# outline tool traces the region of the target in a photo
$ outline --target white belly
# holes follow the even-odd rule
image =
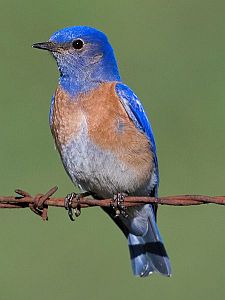
[[[65,168],[74,183],[80,186],[84,190],[95,194],[99,197],[106,198],[120,192],[126,192],[131,195],[147,194],[149,190],[149,177],[147,178],[145,183],[141,187],[139,177],[141,173],[141,170],[138,172],[126,165],[117,158],[117,156],[108,150],[102,150],[91,141],[87,133],[87,128],[85,125],[80,132],[79,136],[70,141],[67,145],[62,146],[61,153],[62,160]]]

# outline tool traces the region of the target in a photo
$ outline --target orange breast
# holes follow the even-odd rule
[[[52,132],[55,138],[57,146],[60,150],[61,145],[65,145],[72,139],[78,135],[83,123],[86,123],[89,138],[99,147],[104,150],[112,152],[124,163],[129,165],[134,168],[139,168],[146,176],[150,176],[151,171],[153,164],[153,156],[150,150],[149,142],[146,136],[137,129],[132,121],[129,117],[115,92],[115,83],[104,83],[97,89],[88,93],[81,94],[77,99],[71,99],[67,93],[58,88],[55,95],[55,101],[52,119]]]
[[[74,137],[78,134],[81,124],[83,114],[82,113],[79,102],[71,99],[69,95],[62,89],[59,88],[56,90],[54,104],[52,115],[51,130],[53,135],[55,139],[56,145],[60,150],[61,146],[66,144]]]

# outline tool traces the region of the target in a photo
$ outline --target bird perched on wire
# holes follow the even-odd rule
[[[64,166],[74,184],[94,197],[100,199],[112,197],[121,205],[124,195],[135,196],[157,196],[159,177],[156,148],[151,126],[140,101],[130,88],[122,82],[119,72],[113,49],[104,33],[93,28],[85,26],[75,26],[60,30],[54,33],[47,42],[35,43],[33,47],[50,51],[57,62],[60,75],[58,86],[52,98],[50,112],[50,127]],[[112,206],[104,209],[112,218],[128,239],[132,267],[134,275],[144,277],[156,272],[167,276],[171,276],[171,269],[170,262],[156,223],[156,205],[147,204],[142,206],[125,208],[122,204],[120,208],[122,213],[116,215]],[[67,202],[67,209],[71,210]]]

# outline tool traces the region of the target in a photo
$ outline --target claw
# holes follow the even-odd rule
[[[70,193],[72,194],[68,194],[65,198],[64,203],[65,209],[68,211],[68,215],[71,221],[75,221],[74,216],[73,218],[73,213],[72,202],[75,197],[76,199],[76,194],[74,193]]]
[[[75,220],[74,216],[76,217],[80,216],[81,212],[80,198],[87,197],[85,196],[91,195],[87,192],[79,194],[73,193],[69,194],[65,197],[64,204],[65,208],[68,212],[68,215],[71,221],[75,221]],[[74,214],[73,213],[73,209],[72,205],[74,198],[77,202],[77,204],[75,209],[74,210]]]
[[[115,217],[117,217],[121,215],[126,218],[128,217],[127,210],[127,208],[124,203],[124,200],[127,195],[128,194],[123,193],[119,193],[114,195],[113,200],[111,203],[111,207],[114,209],[115,213]]]

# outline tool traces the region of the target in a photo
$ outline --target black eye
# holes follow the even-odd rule
[[[76,41],[75,39],[72,43],[73,48],[78,49],[78,50],[82,48],[83,48],[84,44],[84,42],[82,40],[78,39]]]

